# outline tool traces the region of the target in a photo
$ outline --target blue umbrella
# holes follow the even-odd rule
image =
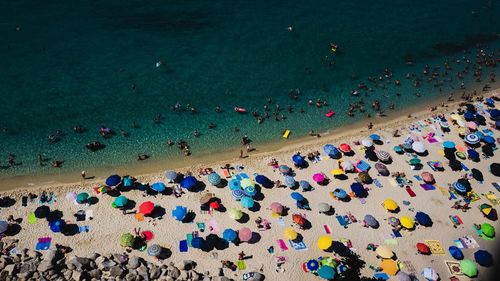
[[[235,189],[231,191],[232,196],[237,200],[241,199],[244,195],[244,194],[243,190],[239,189]]]
[[[120,176],[115,174],[116,175],[112,175],[107,178],[105,183],[106,183],[107,186],[114,187],[120,184],[121,180],[121,178]]]
[[[186,217],[187,213],[187,208],[183,206],[176,206],[172,211],[172,215],[176,220],[181,221]]]
[[[493,258],[491,254],[487,251],[483,250],[479,250],[474,253],[475,262],[476,261],[479,265],[483,266],[488,267],[492,265],[493,265]]]
[[[188,190],[196,186],[197,182],[196,178],[192,176],[187,176],[189,177],[185,177],[181,182],[180,185],[184,188],[188,189]]]
[[[371,136],[370,134],[370,138],[374,141],[379,141],[381,139],[380,135],[376,134],[372,134]]]
[[[397,153],[403,153],[403,148],[401,146],[397,145],[398,146],[394,146],[393,150]]]
[[[294,187],[296,183],[295,179],[293,177],[289,176],[285,176],[285,180],[284,178],[285,183],[287,186],[288,187]]]
[[[489,97],[485,99],[485,103],[490,106],[494,106],[495,101],[494,100],[493,98]]]
[[[229,229],[225,229],[223,233],[223,239],[228,240],[226,241],[230,242],[234,241],[237,237],[238,235],[236,231],[232,229],[228,228]]]
[[[424,213],[425,212],[418,211],[415,216],[415,218],[418,222],[420,224],[424,226],[432,226],[433,223],[431,219],[428,214]]]
[[[316,260],[312,259],[310,260],[306,263],[307,270],[308,269],[310,271],[316,271],[319,267],[319,262]]]
[[[335,189],[333,193],[335,197],[340,198],[338,199],[343,199],[347,197],[347,192],[343,189],[338,188],[340,189]]]
[[[327,155],[332,156],[338,155],[340,152],[336,147],[331,144],[326,144],[324,147],[324,151]]]
[[[302,201],[304,198],[300,193],[296,192],[292,192],[291,195],[292,199],[296,200],[297,201]]]
[[[240,202],[243,208],[245,208],[249,209],[253,207],[255,202],[254,201],[251,197],[249,197],[245,196],[241,198]]]
[[[310,188],[310,184],[309,182],[304,180],[300,180],[299,182],[299,186],[304,190],[306,190]]]
[[[500,120],[500,110],[496,109],[494,109],[489,112],[490,116],[491,119],[495,121]]]
[[[129,187],[133,185],[134,183],[134,179],[132,177],[126,176],[123,179],[123,183],[124,187]]]
[[[257,191],[255,188],[256,187],[248,186],[246,187],[245,187],[243,191],[245,195],[252,197],[256,195]]]
[[[281,165],[279,168],[279,171],[284,174],[287,174],[291,172],[289,171],[291,171],[289,167],[285,165]]]
[[[255,182],[256,182],[266,188],[271,188],[273,185],[273,183],[270,179],[263,175],[256,175],[255,178]]]
[[[358,183],[353,183],[352,185],[351,183],[351,188],[352,192],[354,192],[357,197],[366,197],[367,193],[365,189],[362,184]]]
[[[229,182],[229,187],[231,190],[240,189],[241,189],[241,185],[240,181],[234,178],[232,178]]]
[[[295,154],[294,156],[293,154],[292,161],[293,161],[295,165],[299,166],[303,166],[305,161],[304,162],[304,157],[299,154]]]
[[[471,112],[468,111],[464,113],[464,118],[466,121],[470,121],[474,119],[474,114]]]
[[[468,156],[472,159],[479,159],[480,156],[478,152],[473,149],[468,149],[467,152]]]
[[[317,272],[320,277],[324,279],[329,280],[333,279],[335,276],[335,272],[334,268],[329,266],[323,265]]]
[[[492,144],[494,144],[495,143],[495,139],[493,137],[489,136],[484,136],[482,140],[487,143]]]
[[[161,182],[156,182],[158,183],[155,183],[151,185],[151,189],[157,192],[161,192],[160,193],[165,191],[166,190],[166,186],[165,184]]]
[[[204,242],[203,238],[199,237],[194,237],[191,241],[191,246],[194,248],[199,249],[203,248]]]
[[[61,232],[65,225],[65,221],[62,220],[62,219],[58,219],[49,222],[49,226],[52,232]]]
[[[165,176],[168,181],[174,181],[177,177],[178,176],[176,172],[172,170],[169,170],[165,172]]]
[[[454,258],[458,260],[462,260],[464,257],[463,253],[462,252],[458,247],[454,246],[450,246],[448,250],[449,250],[450,255]]]
[[[466,193],[466,186],[458,182],[455,182],[453,185],[454,189],[459,193]]]
[[[446,141],[443,143],[443,147],[445,148],[449,148],[450,149],[455,148],[456,144],[454,142],[450,141]]]
[[[214,172],[208,175],[208,182],[213,185],[216,186],[220,184],[221,183],[221,179],[220,175]]]

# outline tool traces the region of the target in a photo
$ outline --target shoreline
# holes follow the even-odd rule
[[[241,146],[236,146],[226,150],[198,154],[187,157],[181,157],[174,160],[170,159],[151,159],[136,164],[115,166],[103,166],[85,170],[90,179],[84,180],[74,180],[81,177],[80,171],[69,171],[58,174],[24,175],[9,176],[1,178],[0,192],[19,191],[36,188],[42,189],[54,186],[75,185],[88,185],[100,182],[111,173],[128,174],[133,170],[136,177],[163,177],[164,170],[177,169],[181,171],[196,170],[202,167],[222,165],[229,162],[240,162],[244,163],[250,160],[258,160],[264,158],[269,154],[274,154],[303,149],[309,146],[316,146],[342,138],[352,138],[356,134],[368,132],[367,122],[373,122],[373,127],[370,131],[379,131],[384,127],[392,130],[403,126],[410,121],[407,116],[411,114],[413,119],[421,119],[436,114],[447,112],[450,108],[454,108],[463,101],[455,96],[462,90],[458,90],[454,93],[454,101],[448,102],[445,96],[420,104],[389,112],[386,117],[373,117],[357,121],[350,125],[345,125],[322,132],[318,132],[321,136],[320,138],[305,136],[279,141],[271,141],[258,144],[256,151],[249,154],[244,158],[235,157],[239,152]],[[490,96],[499,94],[500,88],[496,88],[484,92],[478,91],[476,96]],[[437,110],[431,112],[427,109],[431,106],[437,106]],[[440,107],[442,103],[446,103],[446,107]]]

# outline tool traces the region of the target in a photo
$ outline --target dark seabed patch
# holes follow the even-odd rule
[[[494,33],[479,33],[472,35],[467,35],[463,41],[459,42],[440,42],[433,45],[433,47],[439,54],[438,56],[444,55],[448,55],[470,48],[480,45],[487,44],[496,40],[500,37]]]

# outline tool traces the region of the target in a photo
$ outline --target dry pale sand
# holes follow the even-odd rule
[[[123,194],[139,204],[149,199],[166,210],[166,215],[154,224],[148,219],[138,223],[132,215],[123,215],[121,211],[111,208],[112,197],[105,195],[96,195],[99,202],[93,206],[76,205],[65,198],[68,191],[93,193],[92,188],[96,183],[102,183],[103,179],[81,183],[47,187],[42,189],[57,193],[57,200],[49,207],[63,211],[65,220],[75,222],[74,213],[81,209],[93,211],[94,220],[76,223],[90,226],[91,232],[68,237],[58,233],[52,233],[43,219],[32,225],[28,224],[26,218],[39,204],[33,203],[21,208],[20,200],[22,195],[26,195],[28,190],[5,191],[3,195],[10,195],[19,201],[15,206],[1,210],[1,218],[5,219],[10,214],[23,219],[21,232],[15,236],[20,240],[19,246],[33,249],[38,237],[51,236],[54,243],[72,246],[76,255],[87,256],[94,252],[105,253],[123,252],[118,243],[120,235],[137,227],[155,232],[153,242],[171,249],[173,255],[164,262],[174,261],[178,263],[185,259],[191,259],[197,262],[199,271],[207,270],[216,275],[222,259],[237,261],[237,253],[243,251],[253,258],[246,260],[247,270],[262,270],[269,280],[319,280],[319,278],[302,271],[301,264],[309,259],[332,254],[323,252],[316,247],[316,240],[325,233],[323,225],[328,225],[332,231],[331,237],[335,240],[346,238],[352,241],[353,249],[367,263],[361,274],[372,277],[374,271],[367,266],[381,264],[374,252],[365,250],[368,243],[384,244],[385,235],[391,233],[391,227],[383,220],[391,215],[380,205],[385,198],[393,198],[401,207],[401,211],[396,215],[413,217],[416,211],[423,211],[430,215],[434,222],[432,227],[419,227],[412,231],[402,231],[403,238],[396,238],[397,245],[391,246],[400,261],[411,261],[418,276],[424,267],[433,267],[445,281],[451,276],[444,261],[453,260],[446,249],[453,244],[453,240],[464,235],[472,235],[483,249],[495,252],[495,241],[486,241],[479,237],[472,228],[473,223],[491,222],[498,230],[498,222],[487,221],[477,208],[481,203],[489,203],[484,197],[471,204],[472,209],[465,213],[449,208],[453,203],[440,190],[424,191],[412,176],[431,169],[425,165],[421,171],[412,171],[406,162],[410,157],[396,155],[392,150],[393,146],[402,142],[408,133],[408,126],[427,117],[418,113],[418,119],[401,118],[380,126],[369,132],[365,130],[323,137],[283,148],[273,153],[255,154],[248,158],[233,160],[233,165],[242,165],[247,174],[262,173],[273,180],[284,179],[267,164],[271,158],[276,158],[280,164],[292,165],[291,156],[299,150],[303,155],[316,150],[322,151],[322,146],[326,143],[339,144],[346,141],[352,145],[356,153],[353,157],[342,157],[353,160],[364,158],[359,146],[353,145],[353,141],[367,137],[371,133],[379,133],[384,141],[384,145],[377,145],[375,149],[389,151],[395,160],[388,167],[391,172],[402,171],[414,182],[413,189],[417,196],[411,199],[404,188],[394,187],[389,183],[389,177],[378,176],[372,162],[371,176],[380,180],[384,188],[378,188],[371,184],[369,194],[365,205],[355,198],[348,202],[332,200],[328,193],[338,186],[348,190],[356,175],[350,173],[347,180],[333,179],[326,187],[313,184],[315,191],[301,192],[309,201],[312,211],[298,210],[290,196],[291,190],[287,188],[261,189],[265,198],[258,202],[260,210],[256,212],[245,210],[251,220],[243,224],[230,219],[227,213],[199,214],[199,199],[203,193],[187,193],[180,198],[169,196],[144,197],[142,192],[134,190]],[[186,234],[196,230],[196,224],[176,222],[169,213],[177,205],[183,205],[196,212],[195,222],[217,221],[220,237],[225,228],[237,229],[247,226],[260,235],[260,241],[253,244],[243,243],[238,246],[232,244],[225,250],[215,250],[208,253],[193,249],[181,254],[178,249],[179,240],[186,239]],[[286,251],[281,251],[275,241],[283,238],[283,230],[292,224],[292,213],[304,213],[312,225],[311,229],[303,230],[293,227],[303,236],[308,249],[304,251],[296,251],[291,247]],[[321,202],[332,204],[336,214],[344,215],[349,211],[360,221],[367,214],[372,214],[381,224],[379,229],[365,228],[359,223],[352,223],[346,228],[341,227],[334,216],[319,214],[316,206]],[[470,168],[476,168],[484,172],[485,181],[482,185],[473,180],[472,185],[478,194],[491,191],[500,196],[491,184],[499,180],[488,172],[488,165],[499,160],[498,156],[475,163],[468,160],[463,162]],[[322,161],[310,164],[308,168],[296,171],[295,180],[307,180],[312,183],[312,174],[319,172],[329,175],[331,170],[337,167],[337,162],[322,155]],[[422,256],[416,254],[415,244],[429,239],[439,240],[446,251],[445,255]],[[239,203],[233,200],[228,188],[216,188],[208,184],[206,177],[197,177],[207,185],[205,191],[214,192],[226,208],[239,207]],[[268,209],[271,202],[280,202],[291,209],[285,218],[285,226],[281,226]],[[445,172],[433,172],[437,181],[436,186],[445,187],[460,177],[464,172],[452,172],[448,167]],[[429,144],[425,141],[430,154],[422,158],[423,162],[433,160],[445,161],[444,157],[437,155],[442,143]],[[258,231],[254,221],[259,216],[271,220],[271,229],[267,231]],[[138,177],[140,182],[164,181],[163,172]],[[288,260],[283,266],[284,272],[278,274],[275,270],[276,256],[285,256]],[[453,126],[453,131],[441,138],[464,145]],[[454,229],[448,215],[459,214],[465,224]],[[492,268],[479,267],[479,280],[487,280]],[[474,249],[464,249],[465,257],[473,260]],[[226,276],[240,278],[241,272],[232,272],[225,270]],[[401,129],[401,137],[393,138],[392,133],[395,128]],[[221,162],[208,165],[220,173]],[[133,254],[151,260],[144,252],[134,251]],[[197,171],[198,166],[192,166],[178,171]],[[423,134],[434,131],[430,126],[421,129]],[[274,245],[275,255],[269,254],[266,249]],[[403,199],[411,202],[410,206],[403,206]],[[451,111],[451,107],[438,109],[438,111]],[[209,234],[207,229],[201,236]],[[500,260],[500,256],[494,256],[495,260]],[[403,268],[406,273],[410,268]]]

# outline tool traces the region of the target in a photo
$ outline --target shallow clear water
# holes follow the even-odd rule
[[[4,130],[0,135],[0,152],[3,166],[7,153],[14,153],[21,165],[0,170],[1,175],[44,173],[52,168],[37,166],[37,154],[42,153],[51,159],[65,159],[64,170],[103,165],[118,165],[134,161],[137,153],[148,153],[155,158],[180,156],[179,149],[165,146],[166,139],[187,139],[191,145],[193,153],[216,150],[238,144],[241,136],[246,133],[257,142],[277,140],[285,128],[291,129],[294,136],[304,134],[312,129],[321,130],[344,125],[352,121],[345,113],[348,104],[360,100],[349,92],[370,76],[378,77],[387,66],[393,70],[394,78],[390,81],[381,82],[387,89],[376,87],[365,100],[368,110],[372,101],[378,98],[386,108],[390,100],[399,108],[434,98],[440,92],[430,83],[425,82],[418,90],[404,76],[408,71],[421,75],[424,64],[441,65],[445,57],[453,61],[464,56],[460,50],[472,48],[478,43],[488,44],[490,50],[498,47],[500,3],[493,1],[446,0],[442,1],[311,1],[296,3],[292,1],[143,1],[26,1],[1,1],[0,6],[0,30],[2,37],[0,56],[0,125]],[[292,114],[285,113],[287,120],[278,122],[270,119],[259,125],[251,115],[240,115],[231,111],[237,105],[261,112],[269,96],[284,109],[291,104],[297,111]],[[127,137],[117,136],[105,140],[97,134],[101,123],[118,131],[123,128],[131,134]],[[94,139],[107,144],[106,149],[93,153],[86,150],[83,145]],[[200,113],[173,112],[170,108],[176,103],[194,105]],[[66,133],[61,142],[49,145],[46,137],[59,129]],[[319,109],[307,106],[307,100],[325,98],[331,106]],[[444,92],[457,88],[460,82],[451,74],[453,81],[442,86]],[[299,88],[301,93],[298,102],[288,99],[288,90]],[[78,123],[89,130],[78,135],[71,130]],[[341,45],[341,51],[332,54],[329,45],[330,41]],[[330,107],[338,113],[332,120],[323,116]],[[163,115],[162,124],[154,124],[153,119],[158,112]],[[202,132],[202,137],[194,138],[191,134],[196,128]],[[219,125],[213,131],[206,128],[209,121]],[[217,115],[213,109],[219,104],[225,112]],[[167,64],[156,69],[155,64],[160,58]],[[482,80],[487,80],[487,75],[495,69],[485,69]],[[454,73],[464,65],[452,63]],[[394,79],[401,79],[403,85],[394,87]],[[473,60],[475,49],[465,55]],[[406,65],[405,60],[411,58],[415,65]],[[134,121],[141,126],[137,129],[130,127]],[[306,110],[305,114],[297,113],[301,106]],[[232,132],[235,125],[241,129],[239,133]],[[286,30],[289,25],[293,25],[293,33]],[[414,95],[417,91],[423,95],[420,99]],[[324,61],[335,61],[333,67]],[[361,113],[353,119],[365,118]]]

